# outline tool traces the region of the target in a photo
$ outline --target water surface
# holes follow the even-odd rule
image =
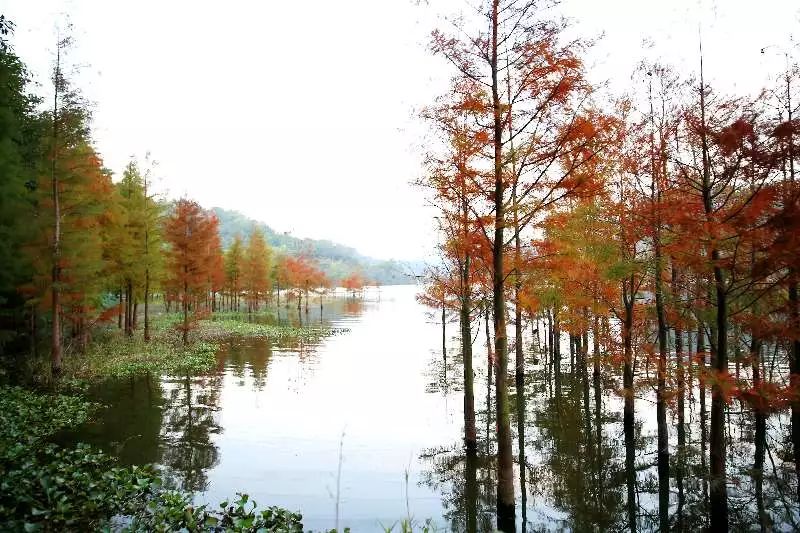
[[[493,386],[489,386],[485,331],[476,320],[474,350],[479,449],[477,458],[466,458],[462,447],[463,398],[457,322],[447,323],[444,344],[439,313],[417,304],[415,286],[396,286],[369,293],[362,300],[343,297],[325,300],[322,311],[314,304],[307,313],[281,307],[279,321],[294,324],[322,323],[350,331],[312,341],[252,339],[225,342],[218,352],[216,369],[205,376],[120,380],[97,388],[91,395],[109,406],[97,421],[80,430],[78,437],[115,452],[126,464],[158,463],[171,483],[198,492],[198,501],[212,505],[240,491],[249,493],[260,505],[277,505],[302,512],[306,529],[325,530],[335,526],[337,501],[341,526],[358,531],[380,531],[408,516],[420,523],[429,518],[443,531],[491,531],[496,491]],[[636,520],[641,531],[658,527],[658,481],[655,464],[655,394],[645,385],[637,391],[634,462],[626,464],[618,367],[603,366],[600,380],[571,371],[569,354],[565,352],[560,378],[544,364],[531,329],[525,331],[526,387],[522,397],[511,388],[518,503],[517,527],[526,530],[625,530],[628,523],[627,482],[634,484]],[[733,527],[758,530],[758,522],[779,530],[792,530],[797,519],[786,415],[770,415],[763,435],[754,430],[751,413],[734,403],[727,417],[729,490]],[[707,515],[707,484],[703,475],[708,449],[701,431],[696,379],[687,399],[687,446],[683,458],[676,455],[675,412],[669,410],[672,462],[670,512],[674,529],[691,531],[701,528]],[[643,362],[636,369],[641,383],[654,371]]]
[[[443,510],[439,491],[422,483],[421,452],[444,443],[458,443],[462,429],[460,395],[456,388],[432,383],[431,359],[442,357],[442,328],[415,299],[416,286],[396,286],[368,292],[362,300],[342,297],[325,300],[322,313],[314,301],[307,315],[293,307],[280,309],[281,322],[323,323],[350,331],[309,342],[289,339],[276,344],[261,338],[226,342],[219,351],[217,369],[208,375],[189,378],[142,378],[115,382],[91,393],[109,407],[97,422],[84,429],[80,437],[114,450],[127,463],[153,462],[164,466],[168,477],[182,487],[200,492],[199,501],[213,504],[242,490],[263,505],[277,505],[303,512],[305,528],[322,529],[334,526],[338,474],[340,523],[357,531],[380,530],[380,524],[390,525],[410,513],[414,518],[442,520]]]

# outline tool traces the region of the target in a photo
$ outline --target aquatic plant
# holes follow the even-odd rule
[[[96,339],[83,354],[74,354],[64,359],[61,387],[79,389],[89,380],[127,377],[144,374],[171,375],[196,375],[211,370],[216,364],[215,354],[220,342],[233,337],[248,338],[267,338],[277,341],[296,339],[316,341],[328,336],[346,333],[349,329],[321,326],[299,327],[253,323],[227,318],[220,320],[202,320],[197,323],[192,333],[192,342],[183,345],[181,331],[173,327],[181,320],[178,314],[164,314],[153,318],[151,340],[147,342],[140,336],[127,337],[114,332]]]
[[[0,529],[15,531],[159,531],[248,532],[265,531],[302,532],[302,515],[277,507],[270,507],[260,510],[247,494],[237,494],[237,499],[220,503],[219,510],[208,510],[206,506],[193,506],[193,493],[165,488],[158,471],[153,465],[118,467],[114,458],[85,444],[78,444],[73,448],[61,447],[46,441],[61,430],[86,422],[98,406],[76,396],[40,394],[16,387],[0,387]]]
[[[346,333],[350,330],[346,328],[335,328],[324,326],[297,327],[284,325],[272,325],[228,319],[205,321],[198,326],[197,331],[198,338],[205,340],[213,340],[233,336],[261,338],[269,338],[275,340],[280,340],[288,338],[293,338],[307,340],[320,339],[324,337]]]
[[[46,440],[65,428],[84,423],[98,406],[74,396],[39,394],[16,387],[1,387],[0,392],[0,522],[3,528],[16,531],[53,531],[90,529],[143,496],[143,491],[149,489],[153,476],[151,467],[115,468],[112,458],[82,443],[71,449],[61,448]]]
[[[218,511],[208,509],[207,505],[193,506],[191,494],[175,490],[161,492],[157,498],[151,499],[122,531],[129,532],[161,532],[178,531],[209,532],[266,532],[303,533],[302,515],[277,507],[270,507],[257,511],[257,503],[244,493],[237,493],[237,498],[231,502],[227,500],[220,503]]]
[[[206,342],[197,342],[184,346],[177,342],[171,342],[169,338],[158,337],[146,343],[139,337],[129,338],[118,336],[90,346],[86,354],[67,358],[64,363],[64,377],[81,380],[103,378],[116,378],[149,373],[155,374],[178,375],[195,374],[210,370],[215,364],[216,345]]]

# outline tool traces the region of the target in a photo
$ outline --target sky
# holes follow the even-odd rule
[[[106,166],[119,175],[132,156],[142,159],[148,151],[156,162],[157,187],[170,198],[188,196],[206,207],[232,208],[294,236],[331,239],[374,257],[411,260],[429,256],[436,242],[432,209],[426,205],[424,192],[410,184],[420,177],[426,125],[418,118],[420,109],[444,91],[451,72],[444,60],[431,56],[426,47],[431,29],[448,25],[444,18],[476,0],[363,0],[223,1],[0,0],[0,11],[16,23],[13,45],[40,84],[38,92],[46,96],[58,29],[70,25],[75,44],[67,59],[75,68],[74,82],[93,105],[93,134]],[[687,76],[697,73],[698,36],[702,30],[707,80],[723,91],[754,93],[783,67],[782,53],[800,27],[800,9],[795,0],[763,0],[757,3],[735,0],[564,0],[555,11],[575,20],[571,32],[598,39],[587,58],[592,78],[617,93],[626,90],[637,62],[658,57]]]

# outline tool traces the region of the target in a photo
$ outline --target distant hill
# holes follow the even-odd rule
[[[336,282],[354,272],[360,272],[366,279],[378,282],[383,285],[400,284],[410,284],[415,282],[412,273],[421,274],[424,267],[421,262],[402,262],[394,260],[379,260],[361,255],[353,248],[327,240],[319,240],[295,237],[287,234],[278,233],[264,223],[249,218],[237,211],[215,207],[211,209],[219,219],[221,240],[224,248],[230,244],[237,233],[246,238],[254,225],[261,228],[272,248],[288,255],[297,255],[303,253],[315,259],[321,268],[332,281]]]

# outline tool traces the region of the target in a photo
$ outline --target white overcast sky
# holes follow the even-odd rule
[[[409,184],[420,175],[421,139],[425,132],[416,112],[443,90],[450,72],[444,61],[430,56],[425,48],[431,28],[446,24],[439,18],[466,6],[461,0],[288,0],[206,2],[167,0],[0,0],[0,11],[17,24],[13,44],[47,94],[48,71],[52,63],[56,28],[64,25],[64,13],[68,14],[76,44],[69,61],[83,66],[74,81],[94,105],[94,138],[107,166],[119,174],[132,154],[141,158],[148,150],[159,164],[160,187],[171,197],[186,195],[205,205],[234,209],[295,236],[333,239],[374,257],[408,259],[427,257],[436,238],[432,231],[432,212],[424,207],[423,193]],[[800,31],[800,5],[794,0],[741,1],[737,0],[564,0],[558,10],[576,20],[575,30],[588,37],[603,35],[588,57],[594,79],[608,79],[612,88],[624,89],[637,62],[657,56],[689,75],[697,72],[698,26],[702,23],[708,80],[722,90],[754,92],[765,83],[767,73],[781,68],[780,50]],[[655,44],[650,50],[641,45],[646,38]],[[775,45],[762,56],[761,47]]]

